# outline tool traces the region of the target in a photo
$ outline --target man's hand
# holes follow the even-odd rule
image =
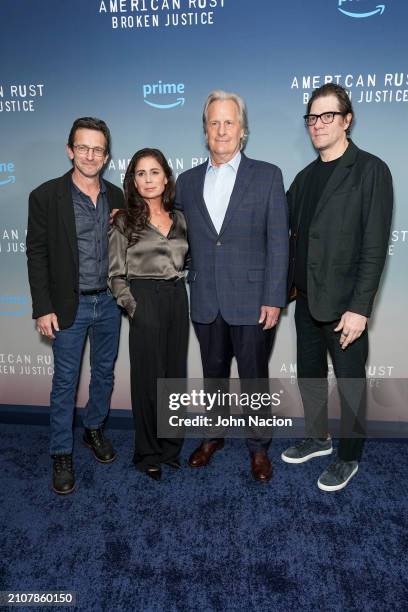
[[[270,329],[276,325],[279,319],[280,312],[280,308],[276,307],[266,306],[261,306],[260,317],[258,322],[261,324],[264,323],[263,329],[265,330]]]
[[[42,335],[46,335],[50,340],[55,338],[53,331],[59,331],[58,319],[55,313],[51,313],[40,317],[36,318],[36,323],[37,331]]]
[[[114,218],[116,214],[120,209],[116,208],[114,210],[113,208],[110,214],[110,218],[109,221],[110,225],[112,225]]]
[[[342,349],[346,349],[349,345],[362,335],[366,327],[367,321],[367,317],[359,314],[348,311],[346,311],[342,316],[338,325],[334,330],[335,332],[342,331],[339,341]]]

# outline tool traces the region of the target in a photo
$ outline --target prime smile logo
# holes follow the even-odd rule
[[[345,15],[349,17],[356,18],[366,18],[371,17],[378,14],[382,15],[385,9],[385,4],[379,4],[374,7],[370,10],[366,11],[345,10],[345,8],[351,8],[362,1],[366,0],[338,0],[338,10]],[[342,8],[344,4],[347,7]],[[352,6],[349,5],[352,3]]]
[[[0,162],[0,182],[0,186],[3,186],[8,184],[12,184],[16,182],[16,178],[14,174],[10,174],[15,172],[14,171],[15,167],[13,162]],[[2,175],[4,174],[9,174],[9,175],[6,179],[1,176]]]
[[[143,84],[143,98],[145,103],[151,107],[163,110],[164,109],[172,109],[179,106],[183,106],[185,102],[184,94],[185,90],[185,85],[182,83],[163,83],[160,79],[157,83],[147,84]],[[153,99],[147,99],[153,96]]]
[[[30,300],[28,296],[22,295],[17,296],[15,295],[0,295],[0,316],[13,316],[20,317],[25,315],[29,313],[31,309],[31,304]]]

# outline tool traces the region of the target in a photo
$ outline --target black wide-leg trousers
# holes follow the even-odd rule
[[[338,457],[345,461],[360,460],[363,452],[365,425],[366,395],[366,377],[365,366],[368,354],[368,335],[366,329],[360,337],[343,350],[339,344],[340,332],[333,332],[339,321],[326,323],[315,320],[310,313],[306,296],[298,294],[296,303],[295,318],[297,334],[297,377],[305,414],[306,437],[321,438],[328,434],[328,371],[327,352],[330,355],[337,380],[341,406],[341,423],[340,427],[341,437],[338,448]]]
[[[136,311],[130,323],[129,342],[132,409],[135,429],[135,445],[133,461],[137,469],[143,471],[150,466],[155,466],[178,457],[183,443],[183,439],[157,439],[157,378],[187,378],[187,355],[189,326],[188,309],[188,300],[184,280],[164,280],[136,279],[131,281],[130,288],[137,303]]]

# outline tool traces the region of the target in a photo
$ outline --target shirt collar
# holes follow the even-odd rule
[[[242,156],[240,151],[238,151],[234,157],[228,162],[225,164],[221,164],[221,166],[228,166],[229,166],[233,169],[236,174],[238,170],[238,169],[241,159]],[[216,166],[212,164],[211,156],[209,156],[207,168],[207,172],[211,169],[215,170],[220,167],[220,166]]]
[[[104,181],[100,178],[99,182],[100,184],[100,193],[102,194],[106,193],[106,185]],[[76,193],[80,194],[85,195],[80,189],[74,182],[71,176],[71,183]]]

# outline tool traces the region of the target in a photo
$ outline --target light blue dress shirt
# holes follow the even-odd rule
[[[220,233],[229,202],[234,186],[238,169],[241,159],[241,154],[239,151],[230,161],[219,166],[214,166],[209,156],[209,159],[204,184],[204,200],[216,231]]]

